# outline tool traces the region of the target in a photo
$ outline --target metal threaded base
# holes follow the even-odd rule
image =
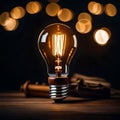
[[[50,93],[50,98],[54,100],[56,102],[60,102],[61,101],[68,96],[68,89],[69,85],[67,84],[63,85],[50,85],[50,90],[49,95]]]

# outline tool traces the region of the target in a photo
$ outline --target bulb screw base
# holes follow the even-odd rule
[[[56,103],[64,101],[62,100],[64,99],[68,96],[69,86],[68,78],[66,77],[49,77],[48,80],[50,88],[49,94],[51,99],[53,99]]]

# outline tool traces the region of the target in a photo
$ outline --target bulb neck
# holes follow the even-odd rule
[[[49,94],[51,99],[52,99],[56,102],[60,102],[68,96],[68,92],[69,86],[68,77],[48,77],[48,81],[50,88]]]

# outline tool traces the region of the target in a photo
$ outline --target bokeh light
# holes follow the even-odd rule
[[[76,30],[80,33],[85,34],[91,31],[92,27],[92,25],[91,21],[90,21],[86,19],[81,19],[78,21],[77,22],[75,26]]]
[[[111,33],[109,29],[104,27],[104,28],[99,29],[94,32],[94,38],[95,42],[102,46],[106,44],[107,44],[107,43],[111,36]]]
[[[60,9],[60,5],[56,3],[52,2],[53,3],[50,3],[47,5],[45,10],[46,10],[47,15],[51,16],[52,17],[56,16],[58,12]]]
[[[67,8],[62,8],[58,13],[57,15],[59,20],[63,22],[67,22],[73,19],[74,15],[72,11],[73,10],[71,10]]]
[[[103,13],[104,9],[103,5],[97,2],[93,1],[92,1],[88,3],[88,8],[89,12],[95,15],[99,15]]]
[[[42,7],[42,3],[37,1],[31,1],[27,3],[26,7],[26,11],[30,14],[35,14],[41,11]]]
[[[5,26],[7,21],[8,18],[9,20],[10,14],[9,16],[9,12],[3,12],[0,16],[0,25]]]
[[[13,8],[10,13],[11,17],[15,19],[19,19],[24,17],[25,15],[25,9],[23,7],[19,6],[18,6],[14,8]]]
[[[108,3],[110,4],[106,4],[105,7],[105,14],[111,17],[114,17],[117,13],[117,9],[115,5]]]
[[[4,27],[4,29],[8,31],[12,31],[16,29],[17,29],[18,25],[18,20],[12,18],[8,18],[10,19],[7,19],[6,24]]]
[[[90,21],[92,21],[92,18],[90,14],[85,12],[83,12],[78,15],[78,20],[82,19],[86,19]]]

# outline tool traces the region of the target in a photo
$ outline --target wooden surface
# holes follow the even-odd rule
[[[112,96],[111,98],[107,99],[96,99],[98,100],[93,99],[70,97],[66,98],[63,102],[63,103],[56,104],[58,103],[54,103],[54,101],[48,98],[26,98],[24,94],[25,93],[15,92],[11,92],[7,93],[0,93],[0,120],[12,119],[17,120],[25,119],[30,120],[35,120],[33,119],[42,120],[86,120],[120,120],[120,96]]]

